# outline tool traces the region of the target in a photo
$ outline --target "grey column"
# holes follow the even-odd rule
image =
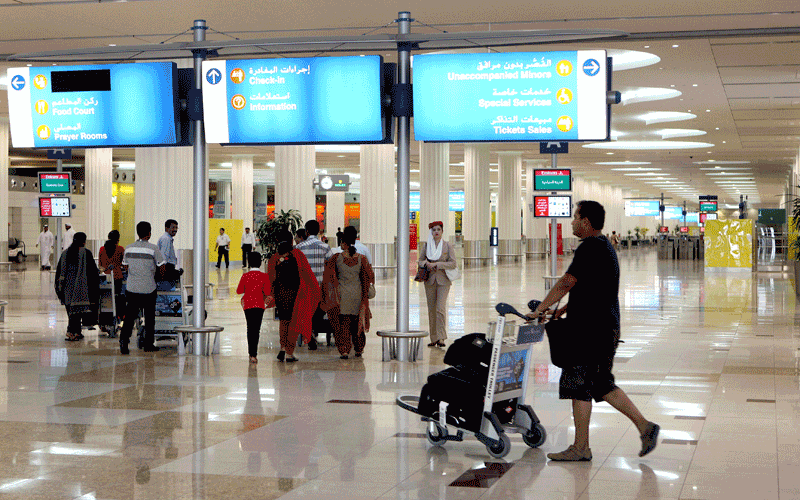
[[[276,213],[293,209],[299,211],[304,222],[315,217],[315,191],[313,184],[315,173],[315,146],[309,145],[301,146],[275,146],[276,177],[275,182],[275,207]]]
[[[455,232],[453,227],[447,223],[449,219],[449,143],[420,143],[420,222],[419,239],[424,242],[428,239],[428,223],[437,220],[444,222],[443,237],[449,241]]]
[[[521,202],[520,198],[521,190],[521,152],[500,152],[499,157],[499,171],[497,224],[499,235],[498,262],[513,262],[521,259]]]
[[[462,222],[462,233],[464,237],[464,265],[486,265],[490,262],[489,257],[489,239],[491,227],[490,200],[490,165],[489,144],[465,144],[464,148],[465,192],[465,206]]]
[[[112,228],[112,149],[108,148],[85,150],[85,204],[86,208],[85,229],[87,236],[87,247],[97,256],[100,248],[106,240],[108,233]]]
[[[395,243],[396,229],[395,225],[396,215],[395,187],[393,182],[395,166],[395,157],[394,145],[361,145],[360,187],[360,241],[369,248],[373,258],[373,266],[380,275],[387,275],[390,270],[393,272],[396,265]]]
[[[6,116],[0,119],[0,249],[5,252],[8,247],[9,205],[9,196],[8,189],[9,179],[8,175],[9,167],[9,124]],[[0,260],[7,261],[8,254],[0,256]],[[55,259],[58,260],[58,253],[55,253]]]
[[[345,207],[345,192],[335,192],[331,191],[326,194],[326,229],[325,233],[332,247],[342,243],[336,240],[335,241],[337,229],[345,227]]]

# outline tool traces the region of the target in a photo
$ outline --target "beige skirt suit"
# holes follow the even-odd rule
[[[437,268],[429,271],[429,277],[424,284],[425,288],[428,311],[430,336],[431,342],[444,341],[447,337],[446,327],[447,323],[447,303],[451,282],[447,277],[444,269],[454,269],[458,266],[455,257],[455,252],[451,244],[443,239],[441,243],[443,246],[440,258],[433,262],[438,263]],[[427,260],[426,253],[427,243],[422,242],[419,253],[418,266],[422,267]]]

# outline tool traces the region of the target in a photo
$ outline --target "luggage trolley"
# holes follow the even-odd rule
[[[106,332],[109,338],[113,338],[117,336],[118,328],[120,327],[117,312],[117,306],[115,298],[115,282],[113,272],[107,275],[101,272],[100,274],[99,295],[99,325],[102,331]]]
[[[186,347],[192,340],[190,334],[175,332],[174,327],[190,324],[193,320],[193,297],[190,290],[192,286],[181,286],[179,280],[175,286],[169,289],[163,289],[160,284],[157,290],[154,329],[154,340],[157,341],[173,337],[177,340],[178,355],[185,355]],[[138,347],[142,349],[144,341],[144,324],[141,315],[136,320],[135,329],[138,333]]]
[[[433,446],[441,446],[448,441],[463,441],[464,432],[473,432],[492,457],[501,458],[510,452],[509,433],[521,433],[524,443],[533,448],[541,446],[546,438],[546,432],[532,408],[525,403],[532,344],[543,341],[544,327],[541,323],[527,324],[511,328],[516,335],[504,338],[506,327],[505,315],[512,314],[527,319],[509,304],[499,303],[495,308],[498,314],[493,337],[487,339],[485,334],[470,334],[450,345],[444,362],[456,366],[430,376],[419,396],[405,395],[397,397],[397,405],[422,416],[421,420],[427,423],[427,439]],[[451,352],[458,355],[468,352],[471,359],[459,362],[450,356]],[[437,394],[436,385],[443,386]],[[476,368],[470,373],[469,364]],[[455,430],[455,435],[451,434],[450,428]]]

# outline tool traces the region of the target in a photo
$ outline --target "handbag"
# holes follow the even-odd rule
[[[576,349],[577,345],[570,337],[570,323],[567,318],[548,321],[545,325],[545,330],[548,338],[551,362],[557,367],[564,368],[575,366],[579,364],[576,354]]]
[[[457,280],[461,278],[461,273],[458,267],[457,267],[453,269],[445,269],[445,273],[447,277],[451,282]]]
[[[368,298],[371,299],[375,298],[376,294],[376,290],[374,284],[369,284],[368,293]]]
[[[419,282],[425,282],[428,280],[429,276],[429,271],[427,267],[421,266],[420,268],[419,266],[415,276],[414,281]]]

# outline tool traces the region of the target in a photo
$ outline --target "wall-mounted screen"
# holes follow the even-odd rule
[[[72,185],[71,174],[70,172],[39,172],[38,176],[39,192],[43,194],[70,194]]]
[[[557,195],[559,196],[534,196],[534,217],[563,218],[568,218],[572,217],[572,209],[571,196]]]
[[[659,233],[669,233],[669,227],[665,226],[660,226],[659,229]]]
[[[666,206],[664,213],[664,218],[668,220],[672,220],[683,219],[682,211],[683,213],[683,208],[678,206]]]
[[[175,145],[180,141],[179,104],[176,90],[177,71],[175,63],[167,62],[86,66],[66,66],[10,68],[8,74],[9,119],[13,146],[19,148],[46,148],[50,149],[137,146],[164,146]]]
[[[609,109],[606,98],[608,87],[608,68],[606,52],[602,50],[572,51],[456,54],[415,54],[413,61],[413,86],[414,134],[417,141],[459,142],[546,141],[597,141],[609,138]]]
[[[660,216],[659,207],[660,203],[656,200],[625,200],[625,206],[624,208],[626,216]]]
[[[534,189],[538,191],[572,191],[571,178],[571,169],[544,169],[540,170],[534,169]]]
[[[684,234],[689,233],[689,227],[685,226],[683,226],[679,228],[681,234]]]
[[[207,142],[226,144],[266,144],[359,143],[380,142],[386,139],[386,127],[382,105],[383,87],[383,65],[381,56],[265,59],[249,60],[216,60],[203,62],[203,99]]]
[[[39,197],[39,207],[40,217],[71,217],[71,205],[69,197]]]
[[[716,212],[718,209],[718,205],[717,201],[700,201],[699,206],[699,210],[702,212]]]

